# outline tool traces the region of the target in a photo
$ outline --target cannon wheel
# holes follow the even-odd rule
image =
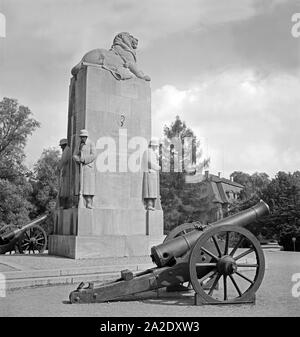
[[[19,241],[18,245],[19,251],[22,254],[26,254],[26,253],[30,254],[31,252],[34,254],[39,254],[43,253],[47,246],[47,236],[45,231],[42,227],[38,225],[34,225],[26,230],[23,234]]]
[[[178,236],[183,235],[193,230],[197,229],[197,230],[202,226],[201,223],[197,223],[193,222],[194,223],[185,223],[178,226],[172,230],[170,232],[163,241],[164,243]]]
[[[251,232],[244,228],[232,225],[225,225],[220,227],[213,227],[204,232],[202,236],[197,241],[191,252],[189,262],[189,269],[191,282],[195,292],[195,304],[223,304],[246,303],[255,303],[255,294],[261,283],[264,275],[265,267],[264,255],[259,242]],[[218,237],[224,237],[224,250],[218,241]],[[238,251],[242,244],[246,243],[249,248]],[[208,248],[207,244],[215,246],[214,252]],[[204,286],[209,282],[211,285],[208,287]],[[232,243],[232,238],[236,241]],[[224,282],[219,282],[222,278]],[[245,261],[240,260],[244,257]]]

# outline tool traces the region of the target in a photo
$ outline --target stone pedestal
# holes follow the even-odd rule
[[[148,142],[151,136],[151,90],[148,82],[137,78],[121,81],[116,80],[111,73],[96,66],[87,65],[82,68],[76,76],[71,79],[70,89],[68,123],[68,140],[73,154],[78,139],[79,131],[84,128],[89,131],[89,137],[96,145],[97,150],[96,167],[96,192],[93,209],[78,208],[78,199],[74,193],[74,188],[79,178],[78,166],[73,162],[70,166],[70,191],[69,204],[72,208],[56,210],[54,234],[49,239],[49,254],[71,257],[71,258],[136,256],[149,255],[151,246],[163,242],[163,213],[159,202],[157,202],[157,210],[151,212],[145,211],[142,195],[143,164],[138,172],[132,172],[128,166],[128,159],[137,149],[132,146],[126,146],[135,137],[142,137]],[[106,151],[115,158],[115,172],[108,171],[104,172],[101,165],[101,154]],[[103,146],[103,137],[109,137],[109,142],[116,145],[109,148]]]

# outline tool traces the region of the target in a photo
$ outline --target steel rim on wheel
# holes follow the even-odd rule
[[[47,244],[47,236],[43,228],[37,225],[34,226],[30,228],[29,228],[24,232],[22,237],[19,243],[19,249],[20,253],[34,254],[38,254],[43,253],[46,248]]]
[[[195,245],[191,252],[189,262],[189,267],[191,282],[196,293],[200,295],[203,300],[209,303],[224,303],[241,302],[245,301],[255,294],[261,283],[264,275],[265,263],[264,256],[260,244],[253,234],[244,228],[239,227],[232,225],[223,225],[220,227],[216,226],[209,229],[204,232]]]

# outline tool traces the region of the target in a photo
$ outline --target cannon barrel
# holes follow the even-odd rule
[[[196,229],[192,231],[180,236],[176,237],[175,238],[157,246],[151,247],[151,257],[153,262],[159,267],[169,266],[175,263],[175,258],[182,256],[192,248],[195,244],[201,235],[202,235],[203,231]],[[269,206],[262,200],[252,207],[230,216],[213,223],[208,226],[208,228],[217,226],[232,225],[243,227],[253,222],[263,215],[266,215],[270,213]]]
[[[6,242],[13,239],[17,236],[22,233],[29,228],[38,223],[46,219],[48,215],[49,214],[45,214],[41,216],[32,221],[21,228],[19,228],[11,232],[5,234],[1,236],[0,237],[1,240],[0,241]]]

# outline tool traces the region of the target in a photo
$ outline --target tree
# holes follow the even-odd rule
[[[270,205],[271,210],[271,214],[265,221],[266,226],[274,233],[279,242],[283,246],[285,250],[293,250],[292,237],[296,237],[297,241],[297,250],[300,250],[300,172],[298,171],[291,173],[287,173],[279,171],[269,185],[263,191],[262,195],[265,201]]]
[[[200,143],[191,129],[187,127],[186,123],[177,115],[175,121],[168,126],[164,126],[164,138],[162,156],[161,160],[162,166],[162,170],[160,184],[162,205],[164,212],[164,227],[167,232],[184,222],[192,220],[199,219],[199,205],[197,196],[198,188],[196,185],[188,187],[185,183],[185,174],[190,168],[189,166],[198,163],[197,167],[201,170],[208,166],[209,160],[200,161],[202,154],[200,150]],[[189,161],[185,160],[189,156]],[[171,169],[164,170],[166,167]],[[183,153],[179,153],[182,149]],[[171,146],[177,143],[175,146]]]
[[[12,181],[17,177],[27,172],[23,162],[25,156],[24,149],[29,135],[31,135],[36,128],[40,126],[39,122],[31,117],[32,114],[29,108],[22,105],[19,105],[16,99],[4,98],[0,103],[0,178]]]
[[[253,188],[254,193],[256,193],[260,191],[266,189],[269,184],[271,180],[270,180],[269,176],[265,173],[261,173],[255,172],[257,173],[252,174],[251,177]]]
[[[36,208],[35,211],[35,215],[39,215],[47,211],[49,211],[53,208],[53,204],[56,200],[59,187],[59,172],[58,165],[60,158],[60,151],[55,148],[50,148],[44,150],[40,158],[34,166],[33,174],[31,178],[31,183],[33,187],[32,199],[31,199]]]
[[[0,217],[0,226],[9,224],[19,226],[29,221],[29,214],[34,208],[28,199],[31,192],[31,186],[28,181],[29,172],[23,163],[25,157],[24,150],[28,137],[40,124],[32,118],[30,109],[17,103],[16,99],[4,98],[0,103],[0,208],[1,212]]]
[[[265,188],[267,187],[270,182],[269,176],[265,173],[259,173],[257,172],[251,175],[240,171],[235,171],[229,176],[232,177],[234,181],[244,186],[244,188],[241,192],[240,194],[240,198],[241,200],[245,200],[257,197],[259,197],[260,192]]]
[[[233,214],[241,210],[246,209],[252,206],[262,199],[270,205],[271,214],[262,218],[248,226],[252,232],[264,240],[273,239],[277,239],[285,250],[293,250],[292,237],[296,237],[296,249],[300,251],[300,172],[288,173],[280,171],[276,175],[271,181],[266,174],[261,173],[250,176],[241,172],[234,173],[239,182],[243,181],[247,183],[251,180],[251,184],[245,185],[249,188],[246,192],[247,197],[240,200],[232,205],[230,211]]]
[[[187,127],[185,122],[181,120],[179,116],[176,116],[175,122],[171,123],[170,126],[165,126],[163,131],[164,135],[162,158],[163,162],[163,167],[170,167],[170,172],[188,172],[192,167],[196,170],[196,163],[198,163],[197,168],[201,170],[209,165],[209,159],[201,160],[203,153],[200,147],[200,142],[194,133],[191,129]]]
[[[0,179],[0,228],[5,225],[13,225],[19,227],[30,221],[29,216],[30,211],[33,209],[33,205],[27,200],[29,195],[31,191],[31,187],[29,183],[25,181],[21,184],[15,184],[6,179]]]
[[[30,180],[32,187],[32,193],[30,199],[31,203],[35,206],[34,210],[33,210],[30,215],[32,219],[42,214],[47,213],[51,213],[55,207],[56,203],[59,186],[59,174],[58,165],[60,158],[60,151],[55,148],[50,148],[48,149],[44,149],[40,158],[35,165]],[[42,225],[46,232],[50,235],[53,231],[53,218],[50,216],[44,221]]]

